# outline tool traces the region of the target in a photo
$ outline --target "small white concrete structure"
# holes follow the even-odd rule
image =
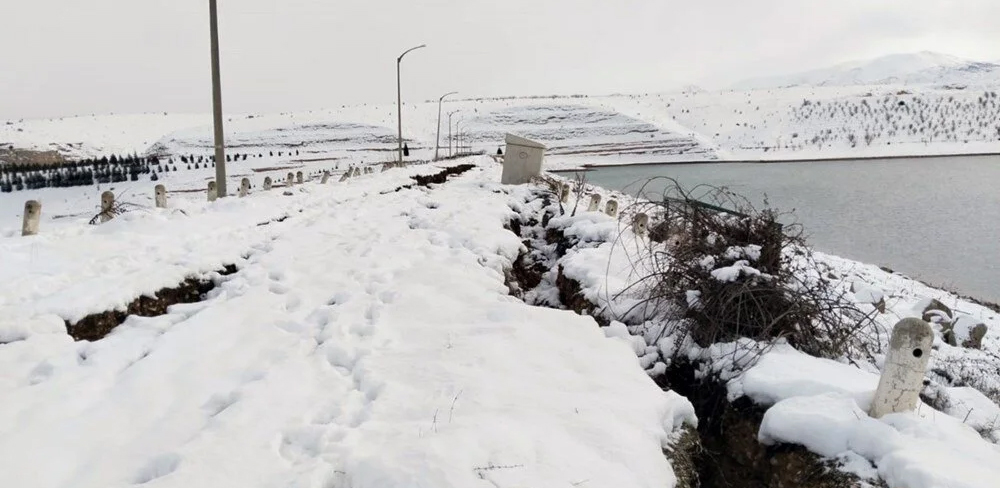
[[[207,189],[207,197],[209,202],[214,202],[218,197],[217,189],[217,185],[215,181],[209,181]]]
[[[294,185],[294,181],[295,175],[291,172],[290,171],[287,175],[286,180],[286,186],[290,187]]]
[[[32,236],[37,235],[39,228],[41,209],[41,203],[35,200],[30,200],[26,202],[24,209],[22,231],[22,236]]]
[[[357,177],[362,175],[360,167],[356,167],[354,168],[353,177]]]
[[[273,181],[271,177],[266,177],[264,181],[263,187],[265,191],[269,191],[271,190],[273,185]]]
[[[599,211],[600,206],[602,199],[602,195],[594,193],[591,197],[589,206],[588,211],[592,212]]]
[[[501,184],[524,184],[540,174],[546,147],[540,143],[508,133],[506,139],[507,148],[504,152],[503,170]]]
[[[567,202],[571,191],[570,185],[567,183],[565,183],[560,186],[560,202],[565,203]]]
[[[609,199],[606,205],[605,212],[608,215],[616,218],[618,214],[618,202],[613,199]]]
[[[635,235],[640,236],[645,236],[648,230],[649,218],[645,213],[638,213],[633,217],[632,226],[632,230]]]
[[[250,186],[250,180],[247,178],[242,178],[239,190],[239,197],[245,197],[249,194]]]
[[[299,170],[296,174],[296,182],[297,184],[301,184],[304,182],[303,177],[303,173],[300,171]]]
[[[101,202],[101,213],[100,222],[104,223],[111,220],[113,216],[112,212],[114,207],[115,197],[114,193],[110,191],[106,191],[102,193]]]
[[[876,419],[892,413],[912,412],[918,404],[926,370],[930,357],[934,336],[933,330],[928,323],[916,318],[907,318],[896,324],[893,331],[879,384],[869,414]]]
[[[351,172],[351,170],[349,169],[344,173],[339,180],[341,182],[343,182],[350,178]]]
[[[167,208],[167,196],[165,186],[161,184],[155,186],[154,192],[155,200],[155,204],[156,208]]]
[[[324,170],[322,176],[321,180],[321,184],[327,184],[330,177],[330,173],[328,170]]]

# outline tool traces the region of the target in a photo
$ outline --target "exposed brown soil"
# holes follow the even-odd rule
[[[66,327],[69,334],[75,341],[96,341],[104,338],[113,330],[124,322],[128,316],[133,315],[144,317],[153,317],[165,314],[169,306],[185,303],[195,303],[201,301],[206,294],[215,288],[215,284],[211,281],[193,278],[188,278],[176,287],[162,289],[151,296],[142,296],[130,303],[125,310],[112,310],[90,315],[74,324],[66,320]],[[234,274],[237,270],[235,265],[227,265],[218,273],[224,276]]]

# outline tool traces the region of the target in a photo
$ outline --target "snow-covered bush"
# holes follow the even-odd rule
[[[627,209],[623,218],[629,219],[641,212],[650,216],[650,239],[663,245],[650,247],[644,267],[652,271],[635,285],[647,291],[647,300],[639,306],[652,306],[673,329],[672,337],[688,337],[701,347],[746,338],[765,345],[781,338],[803,352],[820,357],[870,359],[878,342],[868,335],[875,330],[871,316],[861,311],[854,300],[822,274],[797,226],[783,226],[776,211],[771,209],[757,210],[745,199],[724,188],[701,186],[688,190],[670,178],[664,193],[636,204]]]

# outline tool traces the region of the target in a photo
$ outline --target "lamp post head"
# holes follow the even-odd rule
[[[398,57],[397,62],[398,63],[400,63],[404,56],[410,52],[419,49],[427,47],[425,43],[421,45],[417,46],[409,49],[404,52]]]
[[[443,101],[443,99],[451,95],[454,95],[458,93],[459,92],[450,92],[445,94],[440,97],[439,101]]]

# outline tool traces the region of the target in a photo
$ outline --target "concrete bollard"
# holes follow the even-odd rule
[[[640,236],[645,236],[647,232],[648,228],[649,219],[648,215],[643,213],[639,213],[634,216],[632,222],[632,230],[635,235]]]
[[[304,182],[303,177],[303,173],[300,171],[299,170],[296,174],[296,182],[297,184],[301,184]]]
[[[348,171],[343,174],[339,180],[341,182],[343,182],[347,180],[350,176],[350,168]]]
[[[114,193],[110,191],[106,191],[102,193],[101,200],[101,216],[100,221],[103,223],[109,221],[113,218],[112,212],[114,207],[115,199]]]
[[[217,189],[217,185],[215,181],[209,181],[207,189],[207,198],[209,202],[215,202],[218,197]]]
[[[600,205],[603,197],[599,194],[592,194],[589,206],[588,211],[592,212],[599,211]]]
[[[354,170],[353,177],[358,177],[362,175],[360,167],[356,167]]]
[[[31,200],[26,202],[24,209],[22,232],[22,236],[32,236],[37,235],[39,228],[41,209],[41,205],[39,201]]]
[[[154,190],[155,204],[156,208],[167,208],[167,197],[166,190],[164,185],[160,184],[161,185],[156,185]]]
[[[265,191],[269,191],[271,190],[273,185],[273,181],[271,177],[266,177],[264,181],[264,189]]]
[[[560,202],[565,203],[567,202],[570,194],[570,184],[561,184],[560,187]]]
[[[605,212],[608,215],[616,218],[618,214],[618,202],[613,199],[609,199],[606,205]]]
[[[327,184],[330,177],[330,172],[324,169],[321,180],[321,184]]]
[[[871,407],[870,416],[874,418],[880,418],[887,414],[909,412],[916,408],[923,385],[924,376],[930,357],[934,336],[933,330],[929,324],[917,318],[907,318],[895,324],[881,376]]]
[[[248,195],[250,188],[250,180],[247,178],[242,178],[239,190],[239,197],[245,197]]]
[[[290,187],[294,185],[294,175],[291,171],[287,174],[286,181],[286,186]]]

